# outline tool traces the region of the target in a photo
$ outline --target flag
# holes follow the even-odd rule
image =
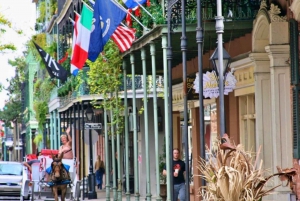
[[[121,52],[123,52],[129,49],[131,49],[130,48],[132,44],[135,39],[135,33],[134,29],[132,29],[122,26],[118,26],[114,33],[113,33],[111,37],[114,42],[116,43],[119,48]]]
[[[93,22],[94,22],[90,39],[90,44],[88,54],[88,59],[94,62],[102,51],[105,45],[116,29],[124,18],[126,14],[127,13],[123,10],[111,0],[96,0],[95,4],[94,5],[94,13]]]
[[[76,15],[75,22],[73,40],[73,45],[71,63],[71,73],[75,76],[80,68],[81,70],[86,61],[88,57],[88,53],[90,40],[90,36],[92,27],[92,24],[93,12],[84,4],[83,3],[81,15],[80,17]]]
[[[126,7],[130,9],[130,8],[134,8],[138,6],[140,5],[138,4],[142,4],[146,3],[147,0],[123,0],[123,2],[126,6]]]
[[[35,43],[34,44],[42,59],[51,78],[57,78],[63,82],[65,82],[67,79],[68,75],[68,71],[65,69],[57,62],[47,53],[40,47]]]
[[[78,73],[79,69],[74,65],[72,63],[74,52],[76,42],[78,34],[78,31],[77,24],[79,20],[80,15],[79,17],[75,12],[74,30],[73,33],[72,49],[71,62],[71,66],[70,70],[72,75],[76,76]]]

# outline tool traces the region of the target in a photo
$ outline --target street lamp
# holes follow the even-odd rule
[[[89,139],[90,163],[88,179],[89,181],[89,186],[88,199],[97,199],[97,194],[95,190],[95,175],[93,172],[93,161],[92,140],[92,133],[90,128],[89,130]],[[91,106],[89,105],[85,112],[86,117],[88,122],[92,122],[94,118],[94,112]]]
[[[210,58],[211,61],[213,65],[213,70],[215,71],[217,76],[219,76],[219,73],[221,73],[220,69],[218,51],[218,47],[217,47]],[[223,65],[224,67],[222,71],[223,71],[223,75],[224,77],[227,70],[230,63],[231,58],[228,52],[223,48]]]
[[[227,51],[222,47],[222,48],[221,52],[217,47],[210,59],[213,65],[213,68],[215,72],[217,77],[216,77],[219,83],[219,96],[220,124],[220,134],[221,138],[222,138],[225,132],[225,120],[224,101],[224,80],[225,74],[227,70],[230,63],[230,59],[231,59]],[[220,56],[224,58],[222,59],[220,59],[219,55],[222,55]],[[223,66],[224,63],[224,68]]]

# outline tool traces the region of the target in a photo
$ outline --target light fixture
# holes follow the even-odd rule
[[[86,117],[89,122],[91,122],[94,118],[94,112],[91,106],[89,105],[85,112]]]
[[[223,73],[224,76],[226,72],[230,63],[231,58],[228,52],[223,48],[223,72],[220,72],[219,65],[218,51],[218,47],[217,47],[210,58],[211,61],[213,65],[213,69],[216,73],[216,74],[218,77],[220,73]]]

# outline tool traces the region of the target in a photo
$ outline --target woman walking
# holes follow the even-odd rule
[[[105,174],[104,162],[101,159],[100,155],[98,155],[97,160],[95,163],[96,177],[97,185],[98,189],[102,190],[103,178],[103,174]]]

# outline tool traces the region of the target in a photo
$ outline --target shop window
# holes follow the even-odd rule
[[[256,150],[255,143],[255,98],[254,94],[250,94],[252,95],[240,96],[239,99],[239,106],[240,126],[240,141],[244,146],[247,151],[252,151]]]

